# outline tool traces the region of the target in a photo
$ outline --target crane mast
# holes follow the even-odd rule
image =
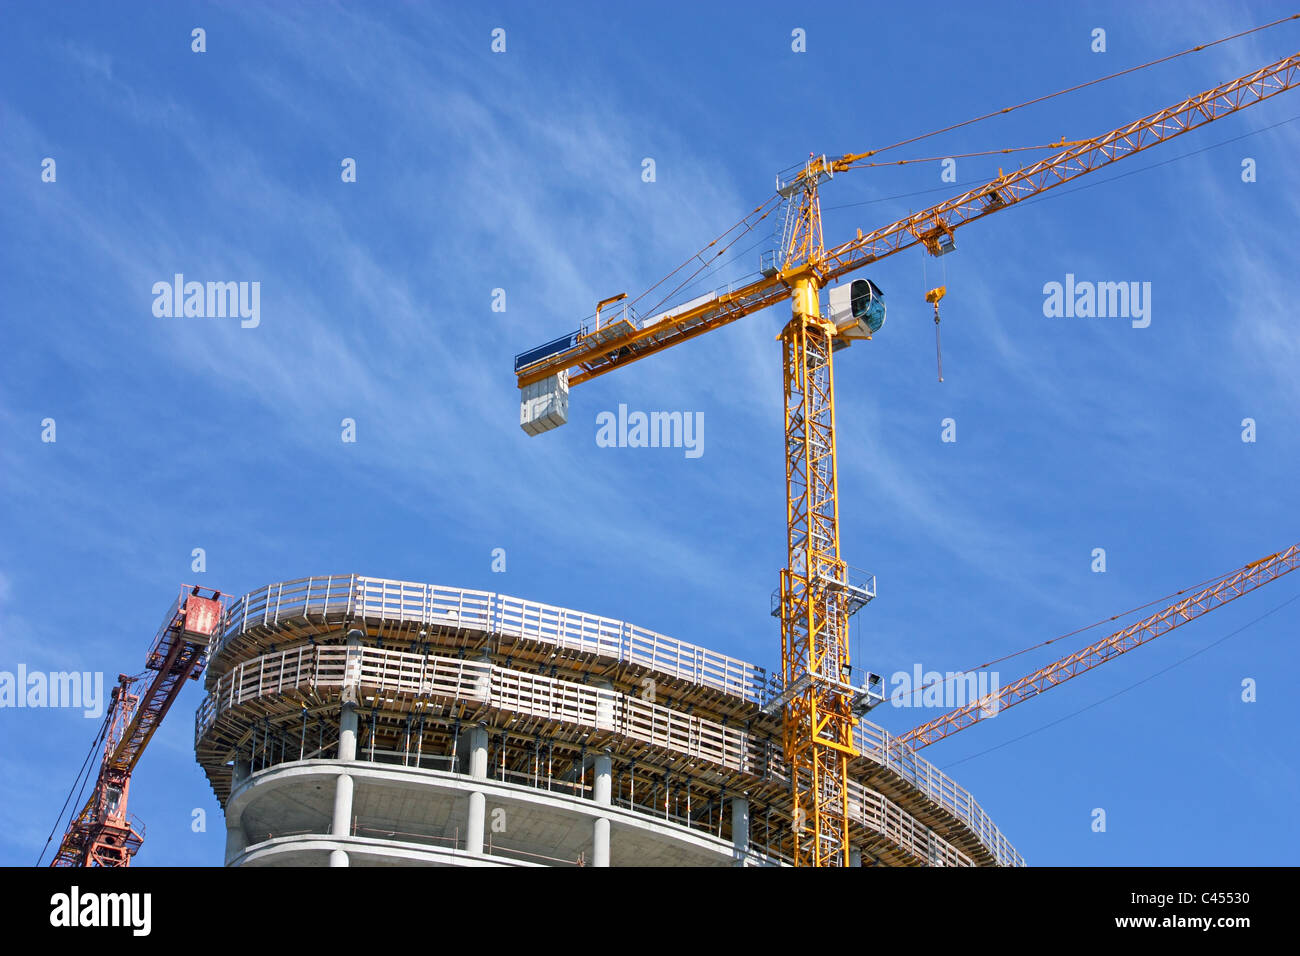
[[[120,673],[117,686],[113,688],[106,720],[107,727],[99,777],[90,797],[80,813],[71,823],[52,862],[51,866],[95,866],[126,867],[144,840],[144,826],[126,811],[131,772],[113,761],[113,755],[121,744],[127,724],[131,722],[139,702],[139,696],[131,692],[136,678]]]
[[[782,333],[785,398],[788,564],[779,577],[784,700],[783,747],[791,774],[796,865],[831,865],[848,860],[848,759],[858,754],[853,743],[852,687],[848,685],[850,604],[844,585],[847,568],[840,555],[831,334],[805,315],[795,314]]]
[[[119,675],[106,716],[105,745],[94,789],[79,814],[71,820],[50,865],[127,867],[144,840],[144,828],[126,812],[131,776],[153,734],[188,680],[198,680],[206,665],[208,643],[220,624],[223,609],[220,591],[183,587],[155,636],[146,660],[146,670],[156,674],[143,691],[135,692],[144,676]]]
[[[783,708],[782,739],[792,785],[792,829],[795,866],[848,865],[848,760],[858,754],[853,741],[852,688],[848,685],[850,604],[845,587],[847,569],[840,552],[833,365],[836,325],[821,315],[819,282],[811,269],[796,275],[798,264],[817,263],[823,254],[818,188],[822,176],[809,176],[796,184],[798,199],[782,271],[792,279],[792,317],[782,331],[787,509],[787,566],[780,573]]]
[[[787,511],[787,566],[780,572],[779,599],[783,681],[780,696],[764,710],[783,712],[783,745],[792,783],[792,828],[795,865],[847,865],[849,857],[848,761],[857,754],[852,733],[863,692],[851,684],[848,619],[874,596],[874,586],[852,581],[840,550],[834,395],[833,352],[857,340],[869,340],[885,318],[879,291],[869,280],[854,280],[865,288],[861,309],[855,287],[844,310],[823,312],[819,295],[826,284],[902,250],[918,245],[936,257],[953,250],[955,229],[1271,97],[1300,83],[1300,52],[1094,138],[1051,144],[1062,149],[1039,161],[893,223],[826,249],[823,240],[818,187],[836,173],[860,167],[873,153],[813,157],[777,191],[788,213],[777,264],[764,269],[760,278],[642,319],[622,295],[602,300],[593,324],[516,356],[515,372],[521,395],[521,428],[534,435],[566,423],[570,388],[790,298],[793,315],[782,331]],[[600,308],[622,301],[620,310],[602,322]]]

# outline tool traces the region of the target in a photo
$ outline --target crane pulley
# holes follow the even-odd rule
[[[946,284],[926,291],[925,301],[933,304],[936,341],[936,352],[938,367],[938,381],[943,383],[942,361],[939,326],[940,326],[940,318],[939,303],[946,293],[947,289]]]

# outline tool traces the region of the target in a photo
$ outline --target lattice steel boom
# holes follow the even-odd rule
[[[1251,563],[1221,580],[1117,632],[1000,689],[996,696],[972,702],[916,727],[896,739],[916,749],[925,747],[1026,700],[1115,658],[1266,584],[1295,569],[1300,563],[1300,543],[1285,550]]]

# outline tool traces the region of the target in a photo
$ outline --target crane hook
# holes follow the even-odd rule
[[[933,304],[934,310],[934,319],[936,330],[936,352],[938,368],[938,381],[943,383],[940,332],[939,327],[940,323],[939,302],[946,293],[946,285],[930,289],[925,296],[926,301]]]

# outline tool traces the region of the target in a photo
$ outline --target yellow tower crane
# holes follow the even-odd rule
[[[957,228],[1288,90],[1300,81],[1300,54],[1294,54],[1094,138],[1049,144],[1058,152],[910,216],[828,248],[823,243],[819,188],[836,174],[866,165],[879,150],[833,158],[813,156],[792,177],[778,182],[777,194],[696,256],[706,266],[776,208],[785,211],[785,223],[776,257],[764,261],[760,277],[737,288],[714,292],[642,319],[624,295],[602,300],[594,318],[574,332],[516,356],[515,371],[521,394],[521,428],[534,435],[567,422],[570,388],[788,299],[793,313],[782,332],[787,503],[787,565],[780,573],[779,604],[782,640],[782,691],[773,704],[783,712],[783,746],[792,782],[792,856],[797,866],[848,864],[848,759],[857,755],[852,734],[865,693],[851,683],[848,618],[874,596],[874,580],[852,574],[840,555],[833,352],[858,340],[869,340],[885,321],[884,299],[877,285],[864,277],[830,290],[829,310],[822,307],[820,289],[887,256],[918,245],[935,257],[951,252]],[[928,294],[937,314],[942,288]]]

